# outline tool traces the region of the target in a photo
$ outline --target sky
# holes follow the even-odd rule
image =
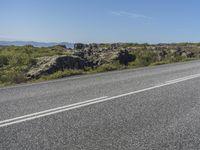
[[[48,42],[76,42],[91,43],[95,42],[99,43],[104,42],[126,42],[149,43],[160,43],[183,42],[200,42],[200,21],[199,17],[200,13],[200,0],[0,0],[0,40],[12,41],[15,40],[29,41]]]

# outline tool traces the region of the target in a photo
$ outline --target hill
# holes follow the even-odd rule
[[[42,42],[26,41],[0,41],[0,45],[3,46],[12,46],[10,45],[16,46],[20,46],[31,45],[35,47],[49,47],[57,45],[64,45],[68,48],[73,48],[74,46],[74,44],[73,43],[63,42],[59,43],[53,42]]]

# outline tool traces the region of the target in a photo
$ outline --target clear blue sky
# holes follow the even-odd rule
[[[0,40],[27,40],[48,42],[51,41],[59,42],[63,41],[72,42],[146,42],[152,43],[167,42],[200,42],[200,21],[199,17],[200,13],[200,0],[0,0]]]

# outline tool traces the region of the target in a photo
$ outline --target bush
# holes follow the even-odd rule
[[[126,50],[122,50],[124,51],[120,51],[118,58],[121,65],[122,64],[127,66],[129,62],[134,61],[135,61],[136,57],[134,54],[128,54],[130,53]]]
[[[189,59],[190,59],[190,60],[194,58],[188,58],[185,56],[174,56],[172,55],[170,56],[165,60],[169,63],[180,62],[185,61]]]
[[[4,71],[0,76],[0,81],[5,84],[7,83],[12,84],[18,84],[24,82],[26,82],[26,79],[24,73],[23,73],[19,71],[18,72],[14,70],[10,70],[12,71]]]
[[[4,65],[8,65],[8,58],[6,56],[2,55],[0,55],[0,67],[3,67]]]
[[[137,61],[138,65],[143,66],[148,66],[152,63],[156,62],[156,57],[155,53],[152,52],[148,50],[144,50],[140,52],[139,53],[137,56]]]
[[[27,46],[0,46],[0,84],[4,85],[13,84],[19,83],[26,82],[26,78],[25,75],[29,68],[36,64],[36,61],[38,57],[48,56],[57,55],[62,55],[71,54],[66,49],[64,46],[58,46],[46,48],[40,48],[34,47],[30,45],[25,45]]]
[[[14,67],[17,66],[23,66],[24,65],[31,66],[36,63],[36,60],[29,55],[25,53],[26,54],[22,53],[18,53],[20,54],[16,54],[10,57],[9,61],[9,65]]]

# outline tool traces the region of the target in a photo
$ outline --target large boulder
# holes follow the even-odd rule
[[[43,75],[47,75],[55,72],[60,70],[63,71],[65,69],[82,69],[87,65],[85,61],[84,60],[77,56],[53,56],[49,57],[43,57],[39,58],[35,66],[32,67],[27,74],[27,77],[30,78],[38,78]]]

